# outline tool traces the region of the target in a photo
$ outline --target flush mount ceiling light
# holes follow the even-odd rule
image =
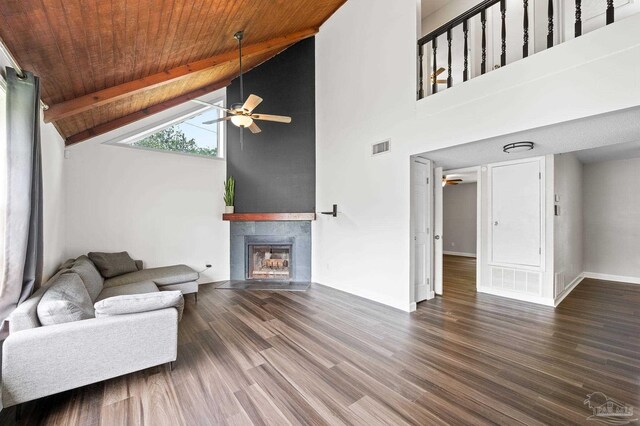
[[[508,144],[503,146],[503,152],[508,153],[516,153],[528,151],[533,149],[534,147],[534,143],[529,141],[525,141],[527,142],[519,142]]]

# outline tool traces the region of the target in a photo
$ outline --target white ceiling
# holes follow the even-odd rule
[[[421,13],[423,18],[433,13],[442,7],[446,4],[452,0],[421,0]]]
[[[575,153],[578,159],[584,164],[607,161],[611,161],[636,158],[640,158],[640,140],[628,143],[624,143],[579,151]]]
[[[565,153],[586,150],[593,150],[578,155],[581,161],[588,162],[610,159],[625,158],[638,152],[637,148],[640,144],[640,106],[615,112],[543,127],[465,144],[421,154],[422,157],[430,159],[446,170],[543,155]],[[503,145],[520,141],[532,141],[536,144],[534,150],[521,153],[506,154],[502,150]]]

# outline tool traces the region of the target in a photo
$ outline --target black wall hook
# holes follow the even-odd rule
[[[332,211],[326,212],[320,212],[321,214],[326,215],[332,215],[333,217],[337,217],[338,209],[338,208],[337,204],[333,204],[333,206]]]

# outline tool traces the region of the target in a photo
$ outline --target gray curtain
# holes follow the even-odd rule
[[[6,318],[18,304],[27,298],[40,284],[42,276],[43,229],[42,206],[42,173],[41,166],[40,131],[39,79],[27,71],[22,79],[13,68],[6,68],[7,88],[7,167],[6,210],[3,220],[5,225],[5,232],[3,236],[4,263],[0,280],[0,319],[2,323],[2,331],[6,330]]]

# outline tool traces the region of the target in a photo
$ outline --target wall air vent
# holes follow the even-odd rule
[[[372,156],[373,156],[385,153],[389,151],[390,149],[390,140],[386,140],[372,145]]]

